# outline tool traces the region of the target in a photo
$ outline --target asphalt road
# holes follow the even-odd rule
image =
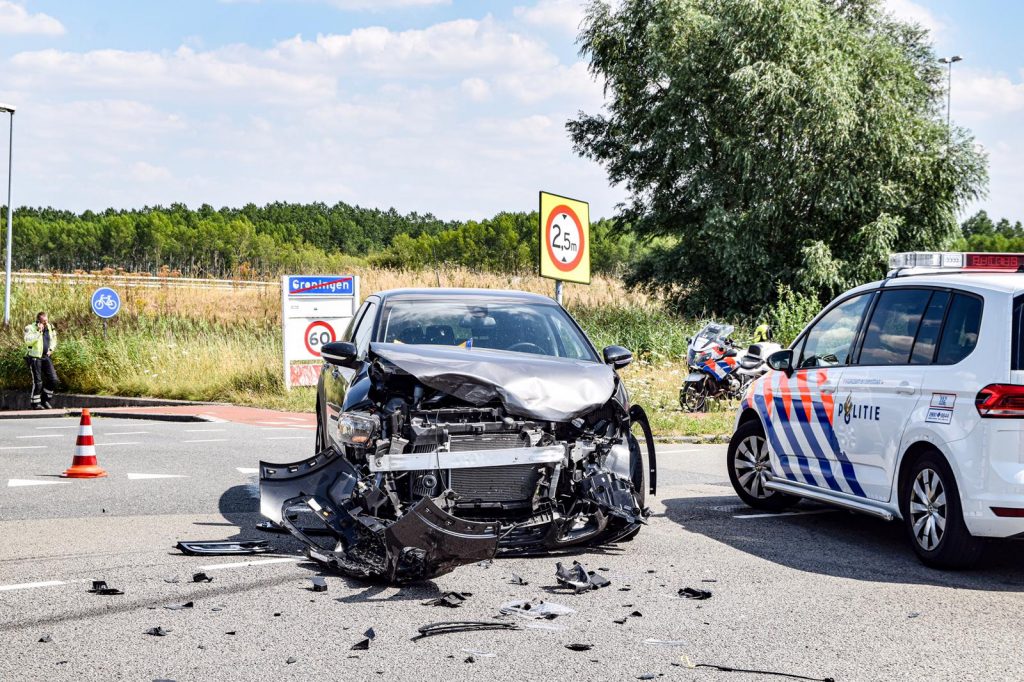
[[[948,679],[1024,679],[1021,615],[1024,610],[1024,545],[994,544],[982,568],[966,573],[941,573],[921,566],[904,543],[899,525],[806,505],[793,514],[765,516],[743,508],[731,492],[724,466],[724,446],[660,447],[660,488],[650,524],[633,542],[575,557],[613,580],[609,588],[576,596],[555,588],[553,558],[501,560],[487,567],[472,564],[426,584],[401,588],[381,587],[330,575],[326,594],[307,589],[318,569],[299,555],[297,543],[252,530],[258,520],[255,469],[260,458],[287,462],[310,453],[313,431],[284,424],[202,424],[94,419],[99,460],[111,475],[101,480],[65,480],[55,477],[70,464],[77,422],[70,419],[0,420],[0,574],[0,680],[111,680],[551,679],[628,680],[649,674],[684,680],[754,680],[760,676],[688,667],[687,663],[767,670],[835,680]],[[545,624],[558,628],[457,634],[412,642],[417,627],[440,620],[492,620],[504,601],[545,598],[577,610]],[[186,557],[171,548],[179,539],[270,538],[279,554],[255,557]],[[450,590],[473,593],[459,610],[426,606],[422,602]],[[100,596],[86,592],[95,578],[125,591],[123,596]],[[713,597],[702,602],[677,598],[680,587],[709,589]],[[350,650],[372,626],[377,634],[368,651]],[[214,582],[192,583],[196,571],[206,571]],[[158,625],[170,631],[164,638],[143,634]],[[190,601],[194,608],[170,611],[162,607]],[[513,572],[530,582],[527,586],[509,584]],[[575,643],[593,645],[588,651],[568,650]],[[643,614],[614,624],[633,610]]]

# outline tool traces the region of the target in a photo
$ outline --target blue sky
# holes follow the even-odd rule
[[[15,121],[15,204],[48,205],[77,210],[171,203],[234,205],[275,201],[337,201],[431,213],[448,218],[481,218],[499,211],[533,209],[539,188],[589,199],[595,216],[611,215],[623,191],[609,185],[601,168],[573,155],[563,124],[579,110],[596,111],[601,103],[601,88],[589,78],[573,43],[582,3],[575,0],[446,1],[442,0],[177,0],[173,3],[135,0],[0,0],[0,101],[19,106]],[[890,11],[931,28],[939,54],[962,54],[966,59],[954,67],[953,120],[972,129],[990,156],[990,195],[969,210],[985,207],[992,215],[1024,220],[1020,155],[1024,142],[1024,59],[1017,34],[1024,23],[1024,3],[1008,0],[886,0]]]

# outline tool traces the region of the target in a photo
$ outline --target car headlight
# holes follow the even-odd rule
[[[342,412],[339,418],[337,427],[340,440],[347,445],[358,446],[366,446],[379,430],[380,423],[378,416],[362,413]]]

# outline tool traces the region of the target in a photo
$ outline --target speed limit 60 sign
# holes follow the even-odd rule
[[[541,276],[559,280],[586,284],[590,284],[590,238],[589,205],[585,202],[545,192],[540,192],[540,272]]]
[[[321,357],[321,347],[336,340],[336,335],[332,326],[325,321],[317,320],[308,325],[304,334],[305,343],[307,351],[314,357]]]

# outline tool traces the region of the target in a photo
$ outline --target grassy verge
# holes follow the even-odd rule
[[[12,293],[12,328],[0,331],[0,388],[28,389],[29,377],[22,358],[21,331],[40,310],[47,310],[60,338],[54,361],[62,382],[70,392],[225,402],[294,411],[312,411],[316,397],[311,389],[284,390],[281,374],[280,301],[278,291],[123,288],[123,309],[104,334],[101,321],[89,311],[89,297],[96,284],[78,285],[56,281],[44,284],[20,285]],[[677,318],[647,299],[628,294],[616,280],[596,279],[594,288],[578,287],[567,295],[567,306],[599,347],[617,343],[633,350],[637,360],[623,375],[634,401],[648,409],[657,435],[698,435],[724,433],[731,430],[732,411],[687,416],[678,409],[677,392],[685,372],[686,339],[700,326],[700,321]],[[441,275],[443,285],[550,290],[550,282],[536,278],[511,278],[449,270]],[[370,272],[364,275],[363,292],[405,286],[426,286],[423,273]]]

